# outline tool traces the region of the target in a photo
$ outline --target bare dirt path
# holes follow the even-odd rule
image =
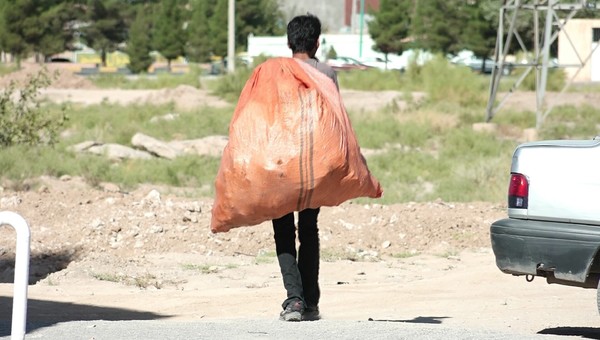
[[[284,293],[273,251],[272,233],[269,225],[240,228],[224,234],[209,233],[210,200],[191,198],[172,189],[146,186],[129,193],[90,188],[78,178],[62,179],[42,178],[39,189],[27,192],[3,191],[0,197],[0,209],[18,211],[29,221],[32,231],[32,257],[29,320],[51,324],[76,320],[159,320],[276,319]],[[501,273],[495,266],[489,243],[489,223],[505,215],[503,204],[477,203],[452,203],[437,201],[386,206],[345,204],[334,208],[323,208],[321,227],[323,261],[321,273],[323,318],[330,320],[383,320],[437,324],[475,329],[487,329],[527,334],[564,332],[565,328],[588,335],[597,332],[598,315],[595,291],[547,284],[540,278],[531,283]],[[14,234],[9,227],[0,230],[1,274],[0,279],[0,318],[10,318],[10,306]]]

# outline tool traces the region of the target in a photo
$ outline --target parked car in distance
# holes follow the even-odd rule
[[[388,59],[387,64],[384,58],[377,57],[372,58],[363,59],[362,63],[365,65],[382,70],[394,70],[403,72],[406,68],[406,63],[396,60]]]
[[[542,141],[520,144],[513,153],[508,189],[508,218],[493,222],[490,229],[491,243],[497,266],[502,272],[513,275],[526,277],[527,281],[532,281],[536,277],[544,277],[548,283],[587,288],[597,288],[597,306],[600,313],[600,211],[597,199],[600,191],[600,141],[596,137],[592,140],[568,140]]]
[[[338,71],[345,70],[352,70],[356,69],[361,70],[365,70],[373,67],[364,64],[354,58],[337,56],[337,58],[327,59],[326,63],[331,66],[334,70]]]
[[[450,62],[456,65],[466,66],[475,72],[486,74],[491,74],[496,67],[496,62],[489,58],[485,58],[485,59],[475,56],[473,52],[469,51],[461,51],[459,54],[450,58]],[[515,66],[511,63],[508,62],[503,64],[502,75],[510,75],[514,67]]]

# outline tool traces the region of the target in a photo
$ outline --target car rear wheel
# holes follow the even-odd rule
[[[600,280],[599,280],[597,288],[597,307],[600,315]]]

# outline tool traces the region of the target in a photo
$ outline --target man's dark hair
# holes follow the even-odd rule
[[[311,52],[317,45],[319,37],[321,34],[321,22],[316,16],[309,14],[306,15],[296,16],[287,24],[287,34],[288,44],[293,53]]]

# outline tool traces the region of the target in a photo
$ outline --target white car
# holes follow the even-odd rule
[[[598,288],[597,303],[600,311],[600,212],[597,199],[600,188],[600,139],[592,140],[565,140],[532,142],[519,145],[513,154],[508,194],[508,217],[494,222],[490,230],[492,247],[498,268],[505,273],[518,276],[525,276],[529,282],[536,277],[545,278],[548,283],[587,288]]]
[[[349,70],[357,69],[359,70],[363,70],[371,68],[371,66],[366,65],[357,60],[353,58],[348,57],[338,56],[339,57],[329,59],[325,62],[329,65],[336,71]]]
[[[466,66],[475,72],[486,74],[491,74],[496,66],[495,61],[489,58],[485,58],[485,64],[483,59],[475,56],[473,52],[469,51],[461,51],[457,55],[450,58],[450,61],[452,64]],[[506,63],[503,65],[502,74],[505,75],[510,75],[514,67],[513,63]]]
[[[373,57],[375,58],[370,58],[364,59],[362,63],[369,66],[383,70],[395,70],[404,71],[406,68],[406,63],[396,60],[388,59],[387,63],[383,58],[377,57]]]

